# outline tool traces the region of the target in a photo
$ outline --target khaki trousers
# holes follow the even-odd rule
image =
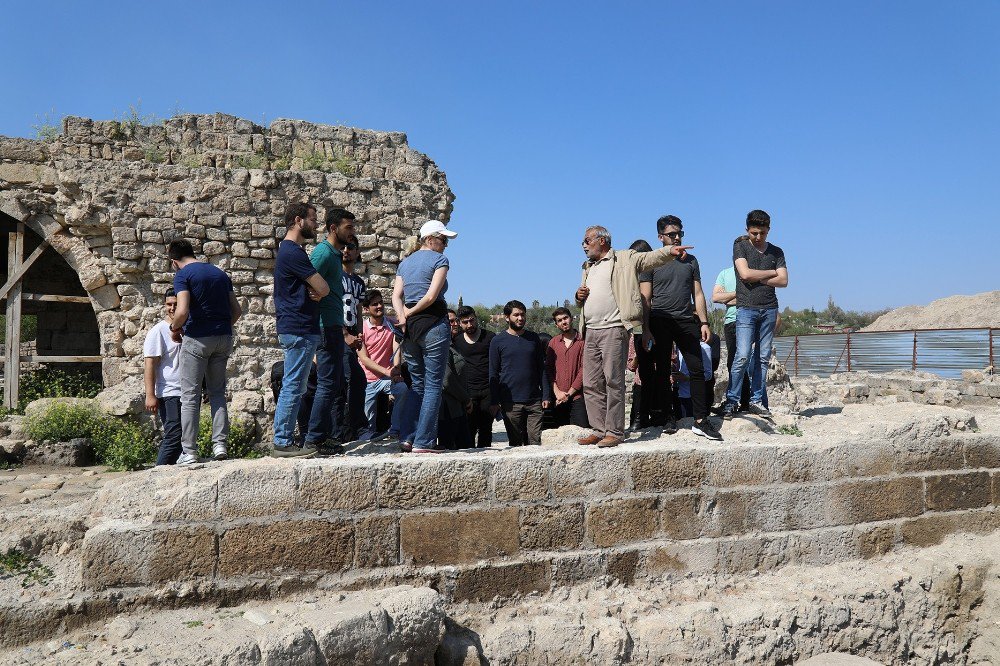
[[[586,329],[583,356],[583,392],[589,422],[595,433],[623,437],[625,425],[625,373],[629,333],[622,325],[604,329]]]

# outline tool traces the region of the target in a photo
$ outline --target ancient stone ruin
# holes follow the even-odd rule
[[[281,218],[287,202],[308,200],[318,206],[321,219],[325,209],[345,206],[357,215],[363,265],[357,268],[370,287],[387,291],[398,263],[401,244],[428,217],[448,221],[454,199],[443,172],[426,156],[409,147],[405,134],[320,125],[294,120],[275,120],[268,129],[231,115],[179,115],[153,127],[133,121],[99,121],[67,117],[61,135],[49,141],[0,137],[0,223],[23,222],[28,229],[24,252],[29,253],[45,239],[50,246],[25,277],[30,289],[39,293],[89,297],[90,306],[73,303],[27,303],[23,313],[39,312],[38,354],[57,355],[101,355],[104,385],[111,387],[141,376],[144,332],[161,317],[162,295],[173,281],[165,246],[175,237],[190,238],[198,254],[230,274],[246,316],[237,324],[235,352],[229,364],[232,406],[265,424],[270,394],[265,380],[271,362],[279,359],[271,291],[274,247],[285,231]]]

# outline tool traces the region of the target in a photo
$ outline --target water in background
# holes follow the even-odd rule
[[[962,369],[982,369],[990,365],[990,329],[917,330],[916,369],[949,378],[960,378]],[[914,331],[851,333],[851,370],[879,372],[913,368]],[[846,334],[798,335],[798,374],[803,376],[816,375],[823,377],[847,370]],[[794,336],[774,338],[775,355],[785,366],[789,374],[795,374]],[[993,329],[994,361],[1000,352],[1000,329]]]

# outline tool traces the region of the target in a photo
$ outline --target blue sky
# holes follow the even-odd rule
[[[708,286],[730,260],[729,251],[749,209],[762,208],[772,213],[772,238],[787,254],[791,285],[779,294],[783,305],[824,307],[829,294],[844,308],[869,309],[925,302],[947,295],[995,290],[1000,150],[1000,3],[984,0],[944,3],[915,0],[821,2],[284,2],[59,2],[8,0],[4,5],[6,65],[0,69],[0,134],[27,137],[43,112],[112,119],[141,99],[143,111],[165,116],[173,110],[231,113],[260,122],[286,117],[408,133],[411,146],[428,154],[445,170],[457,198],[451,225],[461,236],[447,249],[452,263],[450,300],[492,303],[515,299],[548,303],[570,298],[579,281],[580,241],[587,224],[605,224],[620,248],[639,238],[655,241],[655,218],[670,212],[681,217]]]

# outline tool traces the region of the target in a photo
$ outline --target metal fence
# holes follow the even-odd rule
[[[792,375],[816,375],[825,377],[836,372],[859,370],[882,372],[901,369],[922,370],[950,378],[960,378],[962,369],[979,369],[994,365],[995,346],[1000,340],[1000,329],[984,328],[957,328],[953,329],[920,329],[901,331],[837,333],[776,337],[774,343],[775,355]]]

